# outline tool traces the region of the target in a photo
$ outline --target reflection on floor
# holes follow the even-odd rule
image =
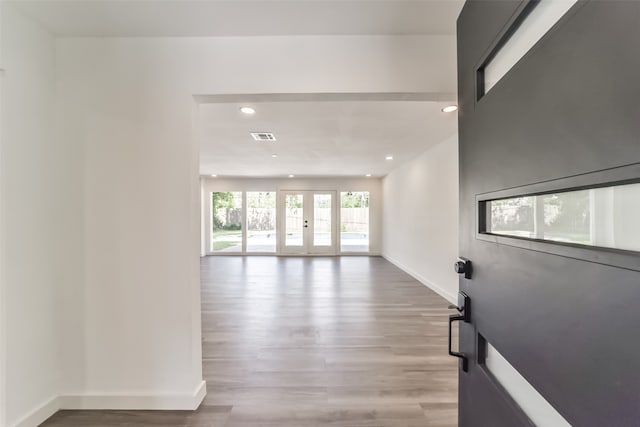
[[[197,412],[107,411],[61,411],[43,426],[226,426],[302,427],[319,426],[370,427],[457,426],[457,363],[447,353],[447,302],[381,257],[227,257],[202,258],[203,367],[209,393]]]

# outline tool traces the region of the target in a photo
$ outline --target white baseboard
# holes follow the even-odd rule
[[[51,398],[43,404],[13,424],[13,427],[31,427],[38,426],[54,414],[60,409],[60,398],[57,396]]]
[[[199,408],[203,401],[207,393],[206,382],[204,379],[196,389],[193,395],[192,403],[192,407],[191,410],[196,410]]]
[[[206,394],[206,382],[202,381],[196,388],[193,393],[185,394],[101,394],[98,393],[92,394],[65,395],[60,397],[61,409],[76,410],[194,410],[199,407]]]
[[[385,254],[382,254],[382,257],[414,278],[453,304],[457,304],[457,294],[451,292],[443,287],[433,283],[415,271],[389,256]]]
[[[54,414],[59,410],[196,410],[202,402],[206,394],[206,382],[202,381],[192,393],[178,394],[84,394],[56,396],[18,421],[11,427],[36,427]]]

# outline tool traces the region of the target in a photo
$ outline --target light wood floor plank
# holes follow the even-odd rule
[[[239,257],[205,257],[201,263],[202,289],[203,372],[209,393],[198,411],[61,411],[43,425],[49,427],[100,426],[259,427],[425,427],[455,427],[457,423],[457,365],[455,359],[447,355],[447,301],[380,257],[329,257],[311,258]]]

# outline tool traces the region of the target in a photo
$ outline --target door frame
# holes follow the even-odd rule
[[[284,189],[278,191],[277,202],[277,212],[279,212],[278,226],[277,251],[277,255],[292,256],[334,256],[338,254],[339,243],[338,241],[337,190],[292,190]],[[287,194],[301,194],[303,197],[303,216],[308,222],[308,227],[303,229],[303,245],[298,247],[291,247],[287,248],[285,244],[286,228],[286,213],[285,198]],[[331,246],[313,246],[314,222],[314,205],[313,196],[316,194],[331,194]]]

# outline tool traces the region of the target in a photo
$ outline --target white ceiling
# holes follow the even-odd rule
[[[122,37],[145,36],[259,36],[282,35],[378,35],[455,34],[455,22],[464,2],[463,0],[291,0],[285,1],[259,0],[72,0],[12,0],[22,11],[46,27],[54,34],[64,36],[115,36]]]
[[[444,113],[440,110],[447,103],[420,101],[332,101],[306,102],[227,103],[207,104],[200,105],[199,128],[201,148],[200,168],[203,175],[234,176],[285,176],[292,174],[299,176],[362,176],[369,173],[375,176],[383,176],[399,165],[456,133],[457,113]],[[277,142],[255,142],[249,132],[262,132],[274,132]],[[244,105],[254,106],[258,112],[252,116],[243,115],[238,109]],[[384,159],[387,155],[395,157],[391,162]]]
[[[232,99],[200,97],[201,173],[234,176],[361,176],[369,173],[375,176],[383,176],[403,162],[422,153],[426,148],[456,134],[456,114],[444,114],[439,110],[455,95],[432,93],[428,99],[396,94],[383,101],[376,96],[300,97],[255,96]],[[12,0],[23,12],[58,36],[170,37],[199,36],[399,35],[454,35],[456,19],[465,0],[232,0]],[[253,131],[275,132],[277,142],[254,142],[248,134]],[[245,116],[238,111],[240,101],[252,103],[257,109],[255,116]],[[394,161],[385,161],[386,155],[394,155]]]

